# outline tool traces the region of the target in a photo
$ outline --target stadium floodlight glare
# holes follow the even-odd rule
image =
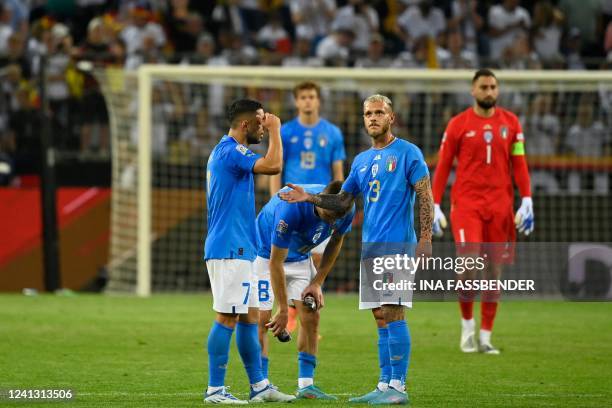
[[[442,133],[450,117],[471,104],[470,87],[473,70],[418,70],[330,68],[230,67],[167,65],[142,65],[136,73],[114,68],[95,70],[109,108],[112,137],[112,181],[111,242],[108,290],[146,296],[156,291],[191,291],[204,289],[207,284],[203,254],[203,238],[206,232],[205,185],[205,167],[209,152],[228,128],[224,120],[224,108],[233,98],[250,97],[261,100],[265,107],[285,121],[294,115],[291,91],[296,83],[306,79],[317,81],[322,85],[322,115],[336,122],[344,131],[349,165],[357,153],[369,146],[368,136],[364,134],[361,107],[364,98],[374,93],[384,93],[393,100],[396,117],[394,133],[419,145],[430,164],[434,164]],[[561,129],[554,142],[564,139],[568,129],[576,121],[579,107],[603,89],[612,90],[612,71],[496,71],[501,90],[499,104],[517,113],[525,126],[526,147],[536,192],[534,205],[539,227],[529,239],[557,241],[573,239],[598,241],[607,238],[610,216],[609,172],[612,167],[609,159],[603,157],[559,156],[558,152],[530,152],[536,146],[528,129],[530,115],[542,104],[557,121]],[[357,227],[347,238],[340,258],[326,287],[348,288],[359,261],[359,231]],[[581,184],[581,171],[590,171],[595,181]],[[259,206],[269,195],[265,188],[257,188]],[[442,205],[448,212],[448,202]]]

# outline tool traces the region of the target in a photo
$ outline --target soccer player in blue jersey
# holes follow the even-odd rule
[[[257,218],[258,255],[255,264],[258,281],[260,308],[260,339],[262,346],[262,366],[266,375],[268,368],[268,338],[266,331],[268,327],[272,329],[274,336],[280,334],[288,322],[288,304],[295,305],[301,326],[298,336],[298,398],[319,399],[331,400],[336,398],[325,393],[313,384],[318,342],[319,309],[324,305],[321,287],[326,277],[331,270],[340,251],[345,234],[349,233],[354,213],[354,206],[348,211],[334,211],[322,209],[310,203],[290,204],[283,201],[276,195],[263,208]],[[318,184],[300,185],[304,190],[313,194],[321,193],[330,194],[337,194],[343,184],[339,181],[335,181],[326,186]],[[329,243],[324,252],[321,263],[317,268],[313,264],[310,250],[329,238]],[[303,303],[305,295],[311,295],[315,301],[315,310]],[[279,312],[271,319],[272,307],[276,296]]]
[[[343,136],[339,128],[324,118],[320,117],[321,91],[319,85],[311,81],[304,81],[296,85],[293,90],[294,101],[298,116],[281,127],[281,136],[283,147],[283,169],[282,174],[272,176],[270,182],[270,196],[276,194],[280,188],[288,183],[301,184],[321,184],[326,185],[333,180],[344,181],[344,171],[343,167],[346,156]],[[327,241],[311,250],[314,263],[318,266]]]
[[[372,148],[359,154],[352,163],[350,173],[339,194],[310,194],[299,186],[289,185],[294,190],[280,193],[281,198],[289,202],[309,202],[318,207],[339,211],[348,209],[358,194],[364,195],[364,221],[362,234],[363,248],[379,245],[391,247],[399,243],[416,245],[416,256],[430,256],[434,208],[429,173],[421,151],[414,145],[393,135],[391,129],[394,119],[391,100],[384,95],[372,95],[365,100],[363,106],[364,124],[373,144]],[[404,404],[408,402],[405,385],[410,352],[410,335],[404,316],[404,307],[411,307],[411,302],[405,302],[400,298],[391,303],[385,302],[365,302],[360,298],[360,309],[371,309],[378,327],[379,337],[378,343],[379,361],[381,370],[378,384],[375,390],[360,397],[352,398],[350,402],[367,402],[374,405]],[[413,223],[413,210],[415,195],[419,201],[420,238],[417,244]]]
[[[225,376],[232,333],[236,329],[236,344],[251,383],[250,402],[289,401],[296,397],[283,394],[270,385],[262,370],[261,363],[261,349],[258,338],[258,297],[253,262],[256,256],[256,240],[254,174],[278,174],[282,166],[282,146],[280,138],[280,119],[274,115],[265,112],[259,102],[246,99],[234,101],[228,108],[227,117],[230,124],[230,130],[213,150],[207,164],[207,189],[208,232],[205,244],[205,258],[213,295],[213,308],[217,314],[208,338],[209,382],[204,397],[204,402],[227,404],[246,404],[247,401],[237,399],[225,389]],[[264,135],[264,129],[268,130],[270,141],[266,155],[262,157],[248,149],[247,145],[260,143]]]
[[[270,177],[270,196],[274,196],[282,186],[288,183],[303,184],[320,184],[327,185],[331,180],[344,181],[343,165],[346,158],[343,136],[339,128],[324,118],[320,117],[321,91],[319,85],[312,81],[304,81],[297,84],[293,89],[294,103],[298,114],[296,118],[284,124],[281,128],[281,137],[283,145],[283,173]],[[315,266],[319,265],[323,253],[328,241],[326,240],[310,251]],[[293,332],[297,326],[295,308],[290,306],[288,331]]]

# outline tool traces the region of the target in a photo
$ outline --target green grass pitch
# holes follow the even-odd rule
[[[207,362],[204,344],[213,317],[210,295],[159,295],[146,299],[106,296],[78,296],[70,297],[1,295],[0,300],[0,389],[4,395],[8,389],[74,389],[75,400],[62,403],[50,402],[46,404],[85,407],[109,406],[152,407],[158,406],[181,407],[200,406],[207,375]],[[415,407],[599,407],[612,405],[612,303],[506,302],[500,306],[493,341],[503,351],[501,356],[465,355],[458,350],[459,315],[456,303],[423,302],[407,313],[413,344],[408,383],[411,405]],[[340,401],[325,405],[346,406],[348,397],[371,391],[377,382],[376,330],[370,313],[357,311],[357,297],[328,295],[322,317],[320,352],[315,382],[323,389],[338,396]],[[273,339],[270,360],[270,379],[285,392],[295,391],[297,370],[295,341],[282,345]],[[233,343],[226,382],[237,396],[245,397],[248,389],[246,376]],[[12,403],[4,396],[0,406],[39,406],[43,404],[23,401]],[[320,402],[302,401],[293,405],[323,406]]]

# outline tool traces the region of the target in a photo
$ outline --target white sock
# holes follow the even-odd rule
[[[313,385],[314,381],[313,378],[298,378],[298,388],[300,389]]]
[[[212,386],[208,386],[207,390],[207,394],[209,395],[213,393],[218,391],[219,390],[225,388],[222,386],[218,386],[214,387]]]
[[[405,385],[399,380],[392,379],[389,384],[389,387],[391,387],[401,392],[405,392]]]
[[[251,384],[252,389],[256,392],[260,391],[267,387],[269,383],[267,379],[262,380],[254,384]]]
[[[462,328],[463,330],[470,331],[474,331],[475,329],[475,321],[473,318],[468,320],[462,318],[461,320]]]
[[[384,382],[379,382],[377,386],[378,389],[383,392],[387,391],[389,384]]]
[[[492,332],[488,330],[482,330],[481,328],[480,333],[480,343],[483,344],[490,344],[491,340],[491,336]]]

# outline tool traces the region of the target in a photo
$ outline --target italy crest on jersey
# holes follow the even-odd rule
[[[304,140],[304,145],[305,149],[310,150],[312,147],[313,143],[312,138],[308,137],[307,136]]]
[[[376,176],[378,172],[378,165],[377,163],[373,165],[371,169],[372,177],[376,177]]]
[[[392,172],[396,169],[397,165],[397,158],[394,156],[389,156],[387,159],[385,168],[387,172]]]
[[[493,139],[493,135],[492,131],[488,131],[488,130],[484,132],[483,136],[486,143],[491,143],[492,139]]]
[[[506,139],[508,134],[508,128],[506,126],[502,126],[500,129],[500,132],[502,139]]]
[[[325,148],[328,142],[327,138],[325,134],[321,134],[318,139],[319,145],[321,148]]]

